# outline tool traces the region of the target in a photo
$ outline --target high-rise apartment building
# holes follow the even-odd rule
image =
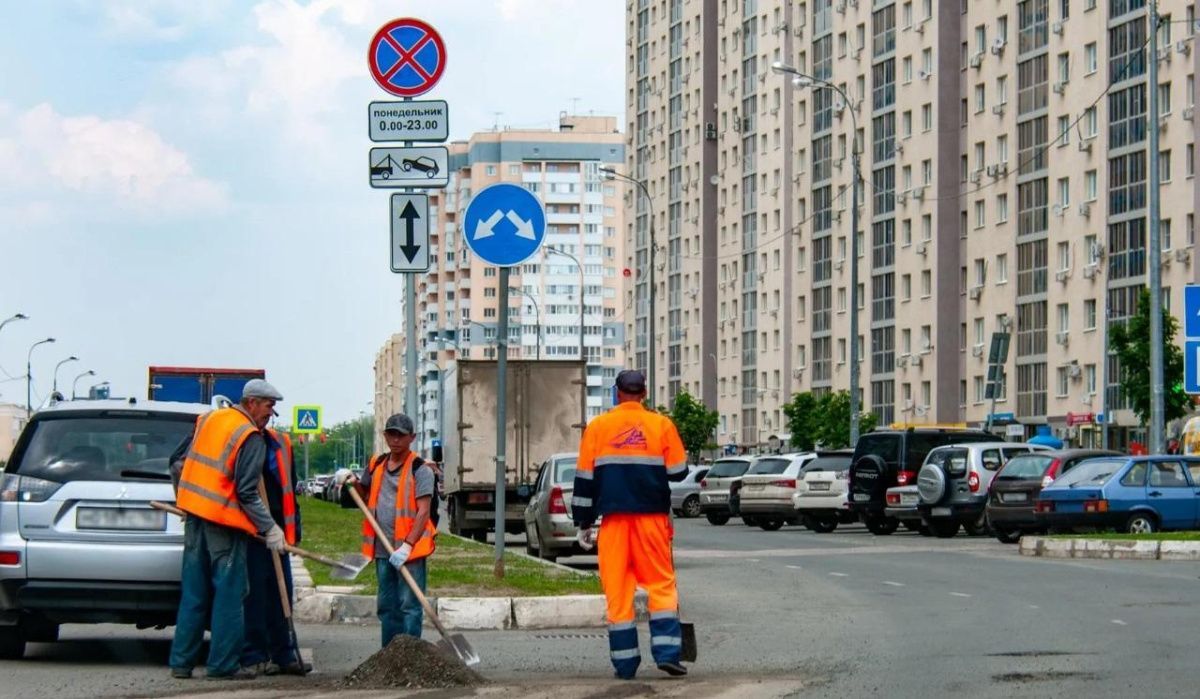
[[[461,221],[473,193],[498,182],[517,183],[539,196],[546,210],[547,233],[543,247],[532,259],[512,269],[509,281],[509,357],[513,359],[579,360],[581,347],[588,362],[588,415],[593,417],[612,405],[608,388],[624,363],[624,316],[629,303],[624,292],[622,182],[605,180],[601,167],[621,167],[625,154],[624,138],[614,117],[562,115],[558,130],[507,129],[474,134],[468,141],[450,143],[450,185],[444,190],[430,190],[431,271],[418,277],[417,299],[420,399],[417,416],[422,447],[439,434],[439,372],[450,367],[454,359],[495,359],[497,355],[498,299],[498,269],[473,257],[464,241]],[[382,348],[376,362],[376,395],[386,396],[395,409],[404,402],[404,329]],[[377,423],[386,417],[382,408],[376,410]]]
[[[1119,445],[1136,422],[1119,387],[1117,362],[1104,351],[1106,325],[1129,317],[1150,264],[1162,264],[1165,303],[1180,311],[1184,285],[1197,279],[1193,212],[1200,195],[1194,176],[1194,4],[1161,3],[1159,86],[1148,86],[1149,12],[1145,0],[802,0],[633,0],[627,4],[627,173],[646,184],[651,202],[627,192],[627,260],[634,271],[634,310],[627,323],[627,351],[640,368],[654,351],[660,404],[685,389],[720,411],[719,442],[753,448],[786,431],[780,408],[797,391],[850,388],[850,313],[857,313],[861,401],[884,423],[981,423],[994,408],[985,395],[989,339],[997,330],[1012,332],[1005,387],[993,410],[1013,413],[1024,425],[1050,424],[1084,445],[1096,442],[1093,416],[1107,411]],[[1160,133],[1162,251],[1148,251],[1149,129]],[[857,259],[852,259],[851,200],[855,148],[861,153]],[[652,305],[647,280],[651,230],[655,231],[660,270]],[[1159,124],[1148,123],[1148,93],[1156,88],[1162,105]],[[648,337],[650,306],[657,317],[657,337]],[[808,78],[772,71],[777,61]],[[849,288],[851,265],[857,265],[857,295]]]

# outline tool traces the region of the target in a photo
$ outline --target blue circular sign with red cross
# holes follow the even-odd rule
[[[368,61],[373,78],[382,89],[391,94],[402,97],[412,97],[420,95],[432,89],[444,72],[446,61],[446,50],[442,37],[428,24],[415,18],[401,18],[392,21],[380,28],[372,38],[368,54]]]

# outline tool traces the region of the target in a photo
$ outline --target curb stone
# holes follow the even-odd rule
[[[1025,536],[1020,540],[1019,553],[1024,556],[1053,558],[1181,561],[1200,561],[1200,542],[1176,541],[1111,540],[1087,538],[1054,539],[1036,536]]]

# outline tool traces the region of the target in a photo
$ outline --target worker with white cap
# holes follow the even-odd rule
[[[181,582],[181,599],[169,662],[173,678],[188,679],[197,664],[206,627],[212,628],[206,673],[209,679],[252,679],[256,673],[239,665],[245,630],[243,601],[247,591],[247,543],[249,536],[262,536],[271,552],[282,552],[286,536],[259,495],[259,485],[268,450],[262,432],[274,413],[274,405],[284,397],[267,381],[255,378],[245,385],[240,405],[214,410],[199,417],[191,442],[184,456],[175,504],[190,515],[186,520]]]

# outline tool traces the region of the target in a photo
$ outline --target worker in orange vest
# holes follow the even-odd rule
[[[282,395],[267,381],[255,379],[245,385],[240,405],[218,409],[200,416],[183,460],[175,504],[190,515],[186,518],[181,579],[181,598],[169,661],[173,678],[190,678],[199,656],[206,626],[212,629],[206,670],[208,679],[252,679],[257,673],[239,665],[244,641],[244,600],[247,590],[247,542],[251,536],[263,536],[269,549],[278,555],[285,545],[285,532],[272,518],[267,505],[259,498],[259,483],[268,452],[262,433]]]
[[[616,379],[617,406],[591,421],[585,430],[580,447],[571,507],[580,545],[587,550],[598,543],[599,573],[606,598],[610,657],[618,679],[633,679],[640,664],[634,604],[635,588],[644,587],[649,597],[651,652],[658,669],[676,677],[688,674],[681,662],[682,639],[672,549],[673,528],[671,523],[669,481],[681,481],[687,476],[686,453],[677,430],[669,418],[643,407],[647,381],[641,371],[625,370]],[[596,520],[602,518],[597,538],[595,531]]]
[[[293,647],[287,619],[284,614],[271,555],[280,557],[285,586],[290,600],[294,592],[289,559],[271,551],[263,543],[253,540],[247,543],[247,573],[249,586],[244,605],[245,623],[245,641],[240,664],[270,676],[279,674],[305,675],[312,667],[301,661],[298,649]],[[275,523],[283,529],[286,543],[295,547],[301,541],[301,523],[295,490],[296,476],[291,439],[286,434],[267,427],[263,433],[267,448],[267,460],[263,475],[268,508]]]
[[[427,573],[426,561],[435,549],[436,530],[431,520],[431,505],[435,492],[435,473],[411,448],[415,435],[413,421],[406,415],[394,414],[385,421],[384,438],[389,451],[374,458],[360,481],[347,469],[341,469],[334,476],[339,489],[346,484],[357,489],[384,531],[394,531],[392,541],[395,552],[389,555],[365,516],[362,526],[362,554],[375,561],[378,582],[377,615],[381,623],[382,646],[386,647],[395,636],[402,634],[420,638],[423,624],[423,608],[399,572],[401,565],[407,570],[423,593],[426,589]]]

